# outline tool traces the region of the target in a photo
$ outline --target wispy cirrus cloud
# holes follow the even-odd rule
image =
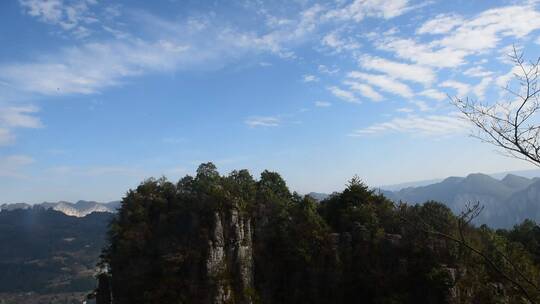
[[[199,19],[195,18],[179,21],[172,21],[144,12],[130,13],[146,29],[152,29],[150,34],[139,36],[134,33],[119,35],[116,30],[103,26],[106,32],[113,33],[115,40],[96,40],[79,44],[61,49],[52,54],[45,54],[31,61],[3,63],[0,67],[0,82],[16,90],[44,95],[89,94],[99,93],[102,89],[122,84],[132,77],[152,73],[199,69],[217,69],[236,59],[251,53],[270,53],[283,57],[294,57],[288,46],[297,44],[317,28],[317,19],[322,10],[321,6],[315,5],[298,13],[297,18],[272,30],[262,33],[223,24],[209,17]],[[22,0],[21,5],[26,9],[28,14],[48,23],[54,24],[65,30],[71,29],[68,25],[85,20],[82,16],[71,14],[70,6],[85,5],[85,12],[95,1],[81,0],[66,3],[60,0],[47,1],[41,0]]]
[[[420,92],[419,95],[426,97],[428,97],[435,100],[440,101],[444,100],[448,98],[448,96],[442,92],[439,91],[435,89],[428,89]]]
[[[429,20],[420,26],[416,31],[417,34],[430,34],[434,35],[439,34],[445,34],[449,32],[464,23],[463,17],[456,14],[440,14]]]
[[[15,141],[16,137],[14,133],[14,129],[25,128],[40,128],[44,126],[38,117],[33,116],[40,110],[37,107],[29,105],[25,106],[0,106],[0,146],[3,146],[11,144]]]
[[[408,0],[355,0],[340,7],[332,9],[326,12],[324,16],[327,19],[348,20],[352,20],[358,22],[362,21],[365,17],[375,17],[387,19],[393,18],[403,14],[413,8],[410,4]]]
[[[427,67],[414,64],[405,63],[392,61],[387,59],[368,55],[365,55],[360,58],[360,66],[367,70],[384,73],[391,77],[402,80],[420,83],[425,85],[429,85],[436,80],[436,75],[434,71]]]
[[[479,100],[483,100],[485,97],[486,90],[487,90],[489,85],[493,82],[493,78],[491,77],[484,77],[478,84],[474,86],[472,92],[476,95]]]
[[[523,5],[515,5],[489,9],[469,19],[462,18],[456,15],[439,15],[423,24],[417,31],[418,34],[441,34],[441,36],[426,43],[420,42],[416,39],[392,36],[383,38],[377,41],[376,45],[380,49],[392,52],[400,58],[412,61],[419,64],[442,68],[456,67],[465,64],[468,56],[496,48],[505,37],[511,37],[515,39],[522,38],[534,31],[540,29],[540,13],[535,8],[533,3]]]
[[[189,46],[162,40],[152,43],[140,41],[126,42],[90,43],[80,46],[63,49],[58,56],[33,62],[5,64],[0,66],[0,79],[18,90],[45,95],[86,94],[97,93],[104,88],[121,84],[124,78],[139,75],[146,71],[164,71],[183,65],[189,65]],[[204,57],[204,53],[198,55]]]
[[[462,97],[466,96],[469,92],[471,88],[469,84],[453,80],[447,80],[438,85],[440,86],[439,87],[447,88],[451,88],[455,90],[456,92],[458,97]]]
[[[353,92],[340,88],[336,86],[331,86],[327,88],[332,94],[338,98],[347,102],[354,103],[359,103],[359,99],[355,96]]]
[[[64,30],[69,32],[79,38],[83,38],[89,36],[91,31],[88,26],[99,22],[97,16],[92,12],[91,7],[99,3],[95,0],[19,0],[21,6],[27,14],[38,19],[43,22],[60,26]]]
[[[348,77],[352,79],[356,79],[364,81],[372,85],[377,87],[381,90],[397,95],[407,98],[410,98],[414,96],[414,92],[410,87],[403,83],[390,76],[386,75],[378,74],[372,74],[355,71],[348,73]]]
[[[357,50],[361,48],[361,44],[349,35],[344,35],[338,30],[326,34],[321,41],[322,45],[336,52],[336,53],[340,53],[346,51],[353,51]]]
[[[315,104],[316,107],[322,107],[322,108],[326,107],[330,107],[332,104],[330,102],[324,101],[316,101]]]
[[[311,74],[310,74],[303,75],[303,79],[302,77],[303,82],[307,83],[310,82],[315,82],[319,81],[319,78],[316,76]]]
[[[447,115],[430,115],[426,116],[410,115],[403,117],[394,118],[386,122],[377,123],[365,128],[354,131],[348,136],[357,137],[387,133],[403,133],[426,136],[434,136],[458,134],[467,131],[469,124],[457,113],[451,113]]]
[[[371,100],[376,102],[380,101],[384,99],[384,97],[375,90],[369,85],[361,82],[348,80],[344,82],[344,83],[349,86],[352,90]]]
[[[279,117],[275,116],[253,116],[248,118],[243,122],[248,126],[253,128],[258,127],[276,127],[280,125],[281,124],[281,120]]]
[[[479,66],[474,66],[464,71],[463,74],[470,77],[477,77],[481,78],[490,76],[494,74],[492,71],[489,71],[484,68],[485,67]]]

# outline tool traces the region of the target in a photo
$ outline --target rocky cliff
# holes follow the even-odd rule
[[[247,304],[252,302],[248,295],[248,291],[253,289],[253,253],[251,221],[248,217],[240,215],[239,211],[235,208],[232,209],[214,213],[214,228],[211,237],[208,242],[208,255],[206,263],[207,272],[213,288],[211,302],[215,304],[237,303],[241,304],[243,303]]]

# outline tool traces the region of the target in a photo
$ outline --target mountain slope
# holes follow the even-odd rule
[[[0,246],[0,292],[56,292],[87,291],[93,289],[95,285],[94,276],[95,265],[102,248],[105,244],[106,230],[113,215],[109,213],[94,213],[82,218],[68,216],[60,212],[49,209],[35,207],[30,209],[21,209],[0,212],[0,243],[9,245]]]
[[[534,181],[533,179],[529,179],[525,177],[519,176],[512,174],[508,174],[500,181],[508,187],[517,191],[522,190],[526,188],[531,185]]]
[[[500,207],[499,217],[497,221],[508,227],[520,222],[527,218],[535,220],[536,222],[540,222],[540,180],[535,180],[534,182],[524,189],[516,192],[509,197]]]
[[[530,179],[510,174],[499,180],[487,175],[478,173],[471,174],[464,178],[458,177],[450,177],[439,183],[420,187],[411,187],[396,191],[382,191],[383,194],[394,201],[403,201],[409,203],[423,203],[430,200],[442,202],[458,214],[463,210],[468,203],[480,202],[485,208],[477,220],[477,224],[487,224],[493,227],[509,227],[520,222],[526,218],[540,221],[540,181],[536,179]]]

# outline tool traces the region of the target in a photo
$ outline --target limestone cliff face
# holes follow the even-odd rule
[[[249,290],[253,290],[253,267],[252,234],[251,222],[249,217],[241,215],[237,209],[231,209],[214,213],[214,222],[215,224],[208,243],[209,250],[206,265],[208,275],[213,293],[211,299],[211,304],[242,303],[253,303],[249,296]]]

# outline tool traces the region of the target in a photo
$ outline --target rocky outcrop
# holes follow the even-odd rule
[[[214,228],[210,239],[208,243],[208,257],[206,263],[207,272],[210,279],[213,293],[211,300],[211,304],[240,303],[252,303],[247,291],[253,289],[253,268],[252,235],[251,222],[249,218],[241,215],[238,210],[234,209],[214,213]]]

